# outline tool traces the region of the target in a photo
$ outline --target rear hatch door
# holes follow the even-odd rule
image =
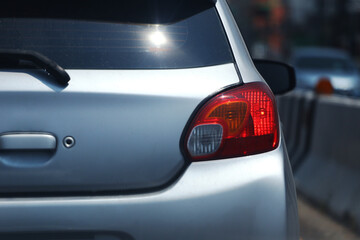
[[[10,5],[0,11],[0,49],[19,49],[36,51],[55,61],[67,71],[71,78],[68,86],[61,86],[44,71],[34,68],[31,63],[22,63],[15,67],[3,65],[0,74],[0,105],[1,113],[0,136],[0,193],[70,193],[110,191],[139,191],[160,188],[168,184],[178,176],[187,164],[181,152],[180,139],[187,122],[198,104],[210,94],[226,86],[239,81],[233,62],[233,58],[218,16],[211,1],[179,1],[159,7],[158,12],[149,7],[140,11],[133,3],[101,5],[104,21],[100,21],[96,1],[89,1],[89,7],[80,12],[76,3],[65,3],[55,12],[43,8],[40,1],[31,2],[39,7],[30,6],[37,11],[27,11],[28,5],[18,5],[12,1]]]

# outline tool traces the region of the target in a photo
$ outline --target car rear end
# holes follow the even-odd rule
[[[134,3],[103,1],[101,5],[94,1],[57,3],[50,7],[41,1],[24,2],[14,1],[7,3],[1,11],[0,33],[0,49],[19,49],[39,52],[63,67],[71,78],[68,85],[59,84],[55,78],[27,61],[20,61],[14,66],[1,58],[0,87],[0,106],[2,114],[0,129],[0,239],[223,239],[298,239],[296,196],[291,172],[278,118],[274,96],[254,67],[225,1],[175,1],[146,1]]]
[[[329,81],[334,88],[335,92],[348,95],[359,95],[360,89],[360,76],[358,71],[350,56],[345,52],[341,50],[325,48],[299,48],[294,54],[292,61],[296,70],[298,83],[296,87],[304,89],[314,89],[320,79]]]

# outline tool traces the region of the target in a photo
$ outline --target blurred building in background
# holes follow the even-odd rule
[[[343,49],[350,53],[359,63],[360,59],[360,0],[257,0],[228,0],[230,6],[233,12],[247,44],[253,57],[258,58],[287,59],[293,48],[301,46],[319,46],[339,48]]]
[[[288,43],[285,39],[287,34],[286,27],[286,6],[283,0],[229,0],[229,4],[232,10],[252,55],[255,58],[268,58],[279,59],[283,57],[286,52],[288,47]]]

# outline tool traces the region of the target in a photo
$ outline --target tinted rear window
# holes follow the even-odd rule
[[[299,58],[296,62],[297,67],[307,70],[322,70],[339,71],[346,72],[353,71],[354,69],[352,65],[348,60],[339,58],[327,57],[301,57],[303,58]]]
[[[210,2],[206,1],[202,4],[193,4],[189,1],[176,1],[171,4],[169,0],[166,6],[156,7],[159,2],[153,4],[151,8],[142,9],[141,4],[137,7],[120,2],[110,1],[107,9],[103,3],[97,13],[96,5],[86,8],[83,12],[72,9],[77,6],[68,5],[71,9],[59,9],[51,14],[51,12],[44,10],[37,12],[22,10],[9,5],[8,11],[2,7],[0,22],[0,49],[13,49],[34,50],[55,61],[64,68],[73,69],[144,69],[183,68],[207,66],[233,62],[233,58],[224,32],[216,10]],[[37,6],[27,6],[35,9]],[[64,11],[63,16],[60,11]]]

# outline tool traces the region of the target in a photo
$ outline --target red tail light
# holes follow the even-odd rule
[[[218,94],[203,105],[195,116],[189,127],[189,130],[185,136],[185,148],[193,160],[203,160],[218,159],[256,154],[272,150],[278,146],[279,138],[279,126],[274,96],[264,83],[250,83]]]

